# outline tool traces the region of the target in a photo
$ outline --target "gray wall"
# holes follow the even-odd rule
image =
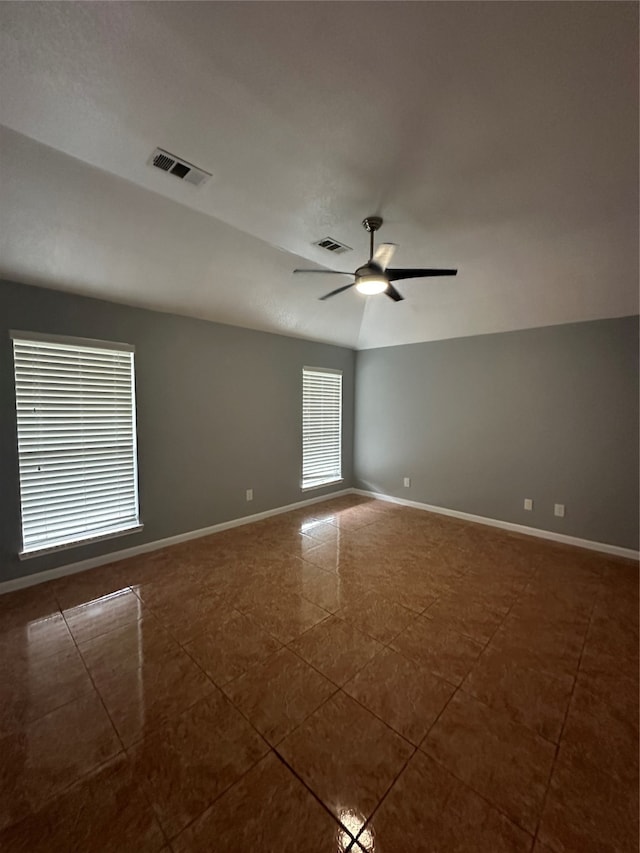
[[[630,317],[357,352],[356,391],[355,469],[357,486],[394,496],[634,549],[638,548],[638,417],[638,317]],[[565,519],[554,517],[553,503],[566,504]],[[525,496],[535,500],[532,513],[522,509]],[[411,477],[411,488],[403,488],[404,476]]]
[[[0,581],[48,569],[313,497],[352,485],[354,352],[348,349],[145,310],[7,282],[0,282]],[[20,562],[17,557],[21,544],[12,349],[8,329],[121,341],[136,345],[136,378],[141,518],[145,529],[141,532]],[[301,443],[302,367],[306,365],[343,369],[344,398],[343,483],[328,489],[301,492]],[[245,489],[254,488],[254,502],[245,502]]]

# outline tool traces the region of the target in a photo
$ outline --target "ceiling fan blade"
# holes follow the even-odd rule
[[[385,270],[390,262],[397,247],[397,245],[392,243],[383,243],[378,246],[372,259],[382,270]]]
[[[405,300],[404,298],[390,282],[389,282],[388,286],[386,292],[385,290],[386,295],[396,302]]]
[[[352,272],[337,271],[333,270],[321,269],[294,269],[292,273],[300,273],[323,274],[329,274],[352,275]]]
[[[457,274],[457,269],[423,269],[409,268],[407,269],[386,269],[386,276],[392,281],[406,279],[439,276],[451,276]]]
[[[347,290],[356,285],[355,281],[336,289],[328,293],[323,296],[319,297],[320,301],[323,301],[342,292]]]

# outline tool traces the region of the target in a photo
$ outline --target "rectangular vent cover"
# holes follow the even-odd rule
[[[200,186],[210,178],[211,174],[177,157],[162,149],[157,148],[152,154],[148,162],[151,165],[165,172],[167,172],[184,181],[195,186]]]
[[[336,254],[340,254],[351,250],[351,248],[330,237],[327,237],[314,243],[314,245]]]

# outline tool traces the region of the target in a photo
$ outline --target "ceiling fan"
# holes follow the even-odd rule
[[[385,293],[388,297],[397,302],[404,299],[391,282],[403,279],[456,275],[457,269],[425,269],[413,268],[401,269],[388,267],[397,245],[390,243],[380,244],[374,254],[374,233],[382,226],[383,218],[371,215],[363,220],[362,225],[370,235],[370,257],[367,263],[357,269],[354,273],[321,269],[294,269],[293,273],[304,273],[338,275],[353,275],[355,280],[320,297],[319,300],[325,300],[355,286],[358,291],[366,295]]]

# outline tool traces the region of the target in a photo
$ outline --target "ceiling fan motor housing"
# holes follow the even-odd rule
[[[378,264],[373,261],[369,261],[364,265],[360,267],[356,270],[354,274],[355,278],[359,278],[363,276],[367,276],[374,275],[378,276],[383,274],[383,270]]]

